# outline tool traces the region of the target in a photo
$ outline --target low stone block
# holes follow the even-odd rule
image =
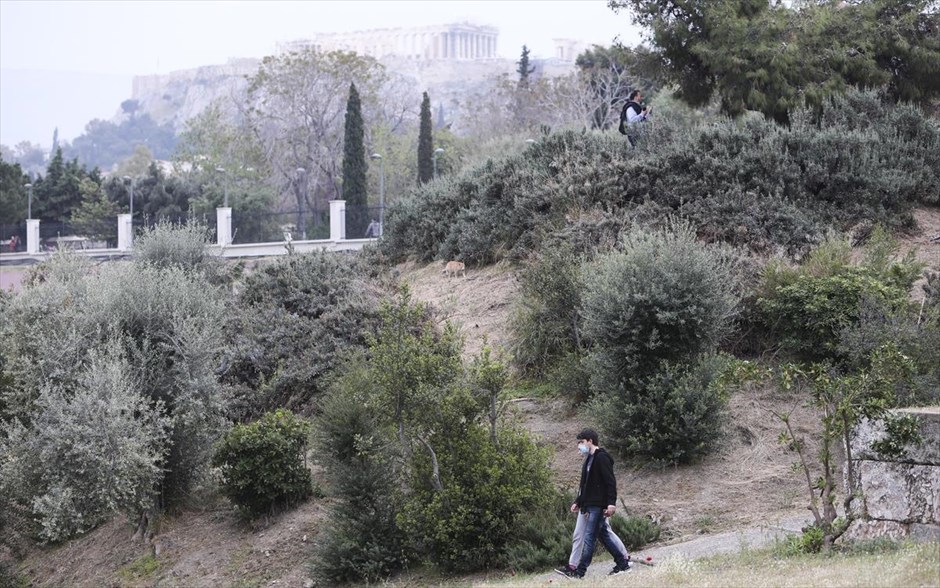
[[[940,467],[885,462],[859,461],[857,465],[858,476],[863,495],[865,511],[871,519],[889,520],[905,523],[918,523],[935,524],[940,523]]]
[[[909,535],[909,525],[904,524],[893,521],[873,520],[854,520],[840,538],[839,542],[849,542],[870,540],[885,537],[897,540],[905,538]]]

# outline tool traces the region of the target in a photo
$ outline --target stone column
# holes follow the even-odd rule
[[[225,247],[231,244],[232,240],[232,207],[219,207],[217,210],[217,244],[221,247]]]
[[[345,240],[345,211],[346,200],[329,200],[330,214],[330,239],[335,242]]]
[[[27,219],[26,222],[27,227],[26,252],[30,254],[37,254],[40,250],[40,230],[39,232],[40,223],[40,219]],[[128,217],[131,215],[123,215]]]

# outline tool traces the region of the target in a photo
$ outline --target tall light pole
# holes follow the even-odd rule
[[[442,153],[444,153],[444,148],[438,148],[434,150],[432,158],[433,164],[433,177],[437,177],[438,173],[437,172],[437,156]]]
[[[32,219],[31,211],[32,195],[33,186],[31,182],[24,185],[28,191],[28,219]]]
[[[304,213],[305,215],[306,187],[306,169],[302,167],[297,167],[296,172],[299,178],[298,181],[303,182],[303,183],[299,185],[300,193],[300,204],[298,226],[302,240],[306,240],[306,223]]]
[[[227,186],[228,185],[227,180],[227,176],[225,175],[226,169],[220,166],[216,168],[216,172],[223,174],[223,184],[224,200],[223,207],[228,208],[229,206]]]
[[[384,160],[379,153],[372,153],[371,159],[380,161],[380,199],[379,222],[379,227],[378,236],[382,236],[384,228],[384,211],[385,203],[384,205],[385,189],[385,173]]]

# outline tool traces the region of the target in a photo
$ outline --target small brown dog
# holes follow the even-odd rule
[[[456,277],[459,273],[463,273],[463,277],[466,277],[465,264],[462,262],[453,260],[448,262],[442,270],[442,273],[450,277]]]

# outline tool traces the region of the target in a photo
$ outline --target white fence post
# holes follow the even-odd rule
[[[27,229],[27,253],[32,254],[37,254],[40,250],[40,230],[39,232],[40,223],[40,219],[26,219]]]
[[[221,247],[225,247],[231,244],[232,240],[232,207],[219,207],[217,210],[217,244]]]
[[[117,218],[118,220],[118,244],[117,246],[119,250],[127,251],[133,249],[132,232],[133,230],[131,216],[130,214],[119,214]]]
[[[330,212],[330,239],[333,241],[340,241],[345,240],[345,212],[346,200],[329,200]]]

